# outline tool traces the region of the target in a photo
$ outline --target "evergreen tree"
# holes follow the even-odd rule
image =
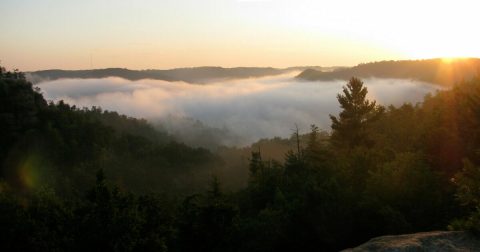
[[[383,107],[376,104],[376,102],[367,100],[366,96],[368,92],[366,87],[363,86],[363,82],[359,79],[352,77],[346,86],[343,87],[343,94],[338,94],[337,98],[343,110],[340,113],[338,118],[332,115],[330,115],[332,122],[331,128],[333,129],[332,142],[343,147],[350,147],[350,148],[361,145],[366,146],[370,146],[373,144],[371,140],[368,136],[368,127],[372,122],[377,120],[384,111]]]

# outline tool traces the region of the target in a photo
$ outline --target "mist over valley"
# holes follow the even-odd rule
[[[336,97],[346,83],[344,80],[316,81],[304,81],[295,77],[301,72],[293,71],[285,74],[253,78],[237,78],[231,77],[227,80],[217,81],[199,85],[180,81],[172,82],[152,79],[130,80],[117,77],[77,79],[65,78],[37,83],[47,99],[55,101],[63,100],[68,103],[80,107],[96,106],[106,110],[114,111],[134,117],[147,119],[153,124],[162,128],[186,143],[206,147],[222,145],[231,146],[243,146],[248,145],[262,138],[289,137],[296,124],[302,132],[307,132],[311,124],[317,125],[320,129],[330,130],[329,114],[337,114],[340,110]],[[440,86],[416,80],[379,78],[371,77],[363,80],[369,91],[368,98],[386,106],[420,102],[426,94],[434,93]],[[211,138],[210,142],[205,138]]]
[[[0,0],[0,251],[157,251],[161,252],[384,251],[480,251],[480,37],[478,29],[478,2],[469,0],[441,1],[396,0],[392,1],[234,0],[72,1]]]

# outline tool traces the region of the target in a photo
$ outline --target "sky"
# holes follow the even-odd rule
[[[9,69],[17,68],[23,71],[50,69],[83,69],[117,67],[136,69],[162,69],[199,66],[265,66],[280,67],[314,65],[329,66],[346,66],[381,60],[444,57],[480,57],[480,34],[477,30],[479,2],[466,0],[446,1],[393,0],[389,1],[365,0],[331,0],[327,1],[299,0],[99,0],[0,0],[0,64]]]

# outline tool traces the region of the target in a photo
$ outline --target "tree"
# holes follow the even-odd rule
[[[457,219],[453,221],[449,228],[459,230],[468,230],[473,232],[478,235],[480,235],[480,167],[476,166],[470,160],[466,159],[464,161],[464,166],[461,172],[457,173],[453,180],[457,187],[456,197],[458,201],[469,213],[461,219]]]
[[[260,151],[254,152],[256,151],[252,151],[251,156],[250,162],[249,164],[249,168],[251,176],[255,176],[260,169],[261,171],[264,167],[264,163],[262,160],[261,154]]]
[[[178,238],[180,251],[227,251],[231,246],[232,231],[234,227],[233,222],[237,214],[236,210],[224,193],[222,192],[220,184],[217,178],[213,177],[210,187],[206,194],[197,194],[186,198],[180,208],[178,228]]]
[[[331,128],[333,129],[332,142],[337,145],[350,148],[361,145],[366,146],[370,146],[373,144],[368,135],[368,127],[372,122],[377,120],[384,111],[383,107],[375,104],[377,102],[367,100],[366,96],[368,92],[366,87],[363,86],[363,82],[359,79],[352,77],[345,87],[343,87],[343,94],[338,94],[337,97],[341,107],[343,109],[340,113],[338,118],[332,115],[330,115],[332,122]]]

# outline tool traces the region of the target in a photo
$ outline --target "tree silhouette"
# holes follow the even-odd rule
[[[345,87],[343,87],[343,94],[338,94],[337,98],[343,110],[340,113],[338,118],[332,115],[330,115],[332,122],[331,128],[333,129],[332,142],[337,145],[350,148],[361,145],[370,146],[373,144],[368,135],[368,125],[377,120],[384,110],[383,106],[376,105],[376,102],[367,100],[366,96],[368,92],[367,88],[363,86],[363,82],[359,78],[352,77]]]

